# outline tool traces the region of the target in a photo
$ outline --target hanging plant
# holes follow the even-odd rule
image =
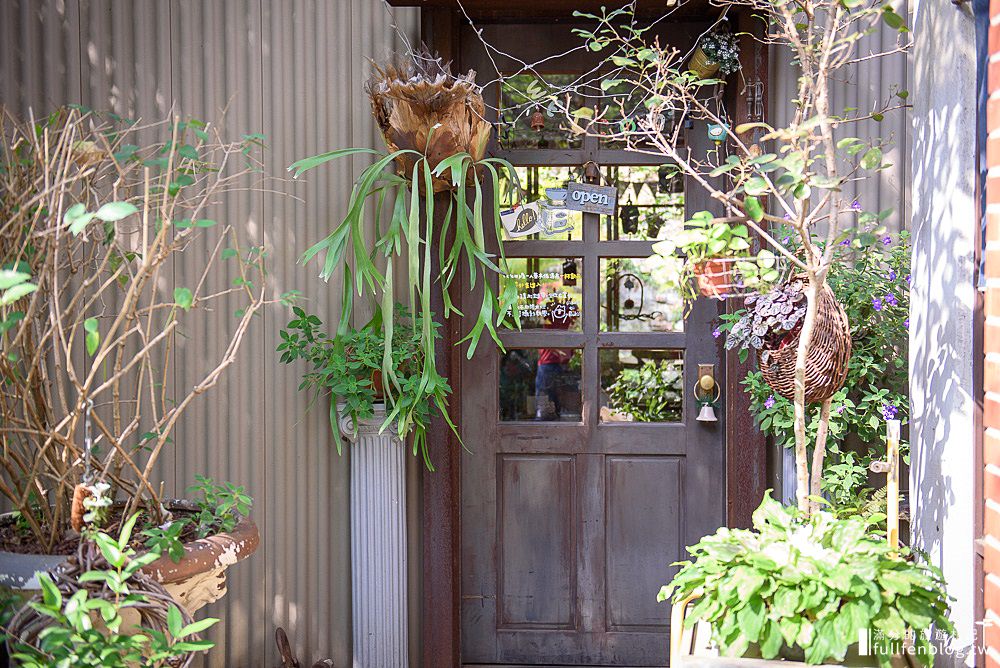
[[[729,30],[724,28],[711,31],[702,37],[688,65],[689,69],[703,79],[709,78],[718,72],[724,76],[735,72],[740,69],[739,56],[739,50],[736,38]]]
[[[327,237],[304,252],[304,263],[318,256],[324,261],[320,276],[327,281],[339,268],[344,270],[342,302],[338,336],[348,333],[355,294],[366,295],[386,313],[392,313],[396,300],[393,276],[393,259],[402,255],[405,240],[408,275],[405,302],[421,324],[419,341],[424,350],[433,350],[435,336],[430,302],[436,291],[442,297],[444,318],[460,313],[450,298],[450,288],[464,260],[467,265],[467,289],[482,285],[483,297],[476,321],[461,342],[469,342],[468,354],[471,358],[485,329],[499,346],[496,327],[508,311],[516,313],[517,292],[515,282],[506,282],[500,293],[494,293],[489,280],[491,273],[502,273],[506,264],[502,249],[496,262],[487,249],[487,233],[502,239],[499,210],[502,170],[506,170],[510,202],[518,185],[513,167],[505,160],[484,157],[492,126],[485,120],[485,104],[471,72],[453,77],[447,64],[425,52],[414,56],[406,66],[377,67],[367,86],[373,113],[388,150],[383,152],[367,148],[340,149],[298,161],[289,167],[295,177],[332,160],[362,154],[374,155],[376,160],[357,178],[344,218]],[[382,359],[383,388],[390,402],[401,390],[390,345],[386,345]],[[423,357],[420,394],[446,385],[446,380],[437,373],[434,355]],[[409,405],[392,418],[402,434],[407,432],[418,417],[416,405]],[[388,210],[388,222],[377,224],[375,241],[367,240],[366,214],[380,221]],[[385,341],[393,341],[392,318],[385,318],[381,324]],[[494,191],[489,210],[484,212],[484,187]],[[439,269],[432,270],[432,245],[437,244]],[[336,414],[331,414],[331,426],[339,436]],[[458,431],[445,414],[454,433]]]

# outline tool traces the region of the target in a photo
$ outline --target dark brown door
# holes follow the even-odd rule
[[[720,422],[696,422],[699,406],[693,395],[699,365],[711,364],[722,383],[719,344],[712,335],[719,303],[700,299],[687,314],[665,280],[675,266],[652,255],[652,243],[678,231],[687,213],[705,207],[698,196],[648,157],[595,138],[574,138],[560,130],[558,118],[506,111],[522,100],[527,85],[560,86],[575,79],[588,66],[573,55],[548,62],[544,73],[520,73],[506,91],[494,84],[487,88],[488,102],[515,125],[502,132],[496,152],[515,163],[529,202],[548,195],[551,202],[568,180],[584,180],[589,162],[597,166],[601,181],[617,186],[620,195],[617,216],[569,213],[543,207],[538,232],[506,242],[510,275],[499,280],[516,282],[522,297],[522,329],[503,331],[504,352],[485,344],[461,369],[462,437],[469,451],[462,456],[462,655],[466,665],[661,666],[667,662],[669,605],[656,602],[656,593],[676,570],[669,565],[685,556],[684,547],[724,523],[725,489],[724,409],[716,407]],[[574,43],[567,27],[493,25],[483,32],[488,41],[531,62]],[[480,82],[494,78],[496,65],[517,73],[519,65],[496,54],[486,59],[477,37],[463,33],[463,68],[477,68]],[[693,150],[706,150],[696,130],[688,132]],[[476,295],[469,295],[465,313],[475,313]]]

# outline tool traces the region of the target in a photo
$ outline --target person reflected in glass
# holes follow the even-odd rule
[[[570,349],[542,348],[539,353],[535,380],[536,420],[552,421],[561,419],[566,406],[563,397],[564,393],[573,389],[568,366],[574,354],[574,350]],[[546,304],[544,325],[544,329],[569,330],[580,316],[577,304],[568,300],[550,298]]]

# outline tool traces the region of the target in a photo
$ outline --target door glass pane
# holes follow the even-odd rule
[[[601,400],[600,417],[602,422],[678,422],[682,420],[684,391],[683,352],[679,350],[617,349],[603,349],[598,352],[601,383]]]
[[[680,258],[665,258],[656,254],[646,258],[602,258],[600,262],[601,270],[601,310],[600,327],[602,331],[645,332],[679,332],[684,330],[684,302],[674,287],[682,262]]]
[[[576,169],[569,167],[521,166],[515,168],[523,198],[520,202],[503,201],[501,208],[505,211],[511,209],[517,203],[522,205],[537,202],[536,224],[530,228],[537,231],[525,235],[519,231],[512,235],[509,228],[506,238],[513,241],[522,240],[582,240],[582,212],[572,211],[561,207],[567,183],[575,178]],[[508,189],[506,183],[501,182],[501,191],[506,196]]]
[[[572,86],[578,75],[568,74],[545,74],[540,78],[532,74],[520,74],[504,77],[500,87],[500,105],[501,129],[498,141],[503,149],[576,149],[582,145],[582,137],[573,135],[565,129],[567,124],[563,115],[556,113],[550,117],[546,110],[548,103],[547,95],[555,94],[563,101],[566,96],[560,91]],[[571,93],[571,109],[583,107],[583,98],[577,93]],[[542,100],[538,105],[530,100]]]
[[[500,421],[543,421],[580,422],[582,407],[581,385],[582,369],[582,349],[523,348],[508,350],[501,355],[499,381]]]
[[[601,240],[661,240],[671,237],[683,229],[684,217],[684,203],[683,180],[670,165],[656,166],[623,166],[606,169],[607,182],[616,184],[619,194],[616,216],[601,216]]]
[[[582,291],[582,272],[583,262],[581,258],[530,257],[526,258],[508,258],[508,273],[500,279],[506,284],[513,281],[517,289],[521,328],[573,331],[581,331]],[[512,317],[508,317],[502,325],[508,328],[517,328]]]

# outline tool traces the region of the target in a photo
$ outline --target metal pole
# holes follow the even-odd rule
[[[899,546],[899,456],[900,420],[887,420],[887,537],[889,545],[893,550],[898,550]]]

